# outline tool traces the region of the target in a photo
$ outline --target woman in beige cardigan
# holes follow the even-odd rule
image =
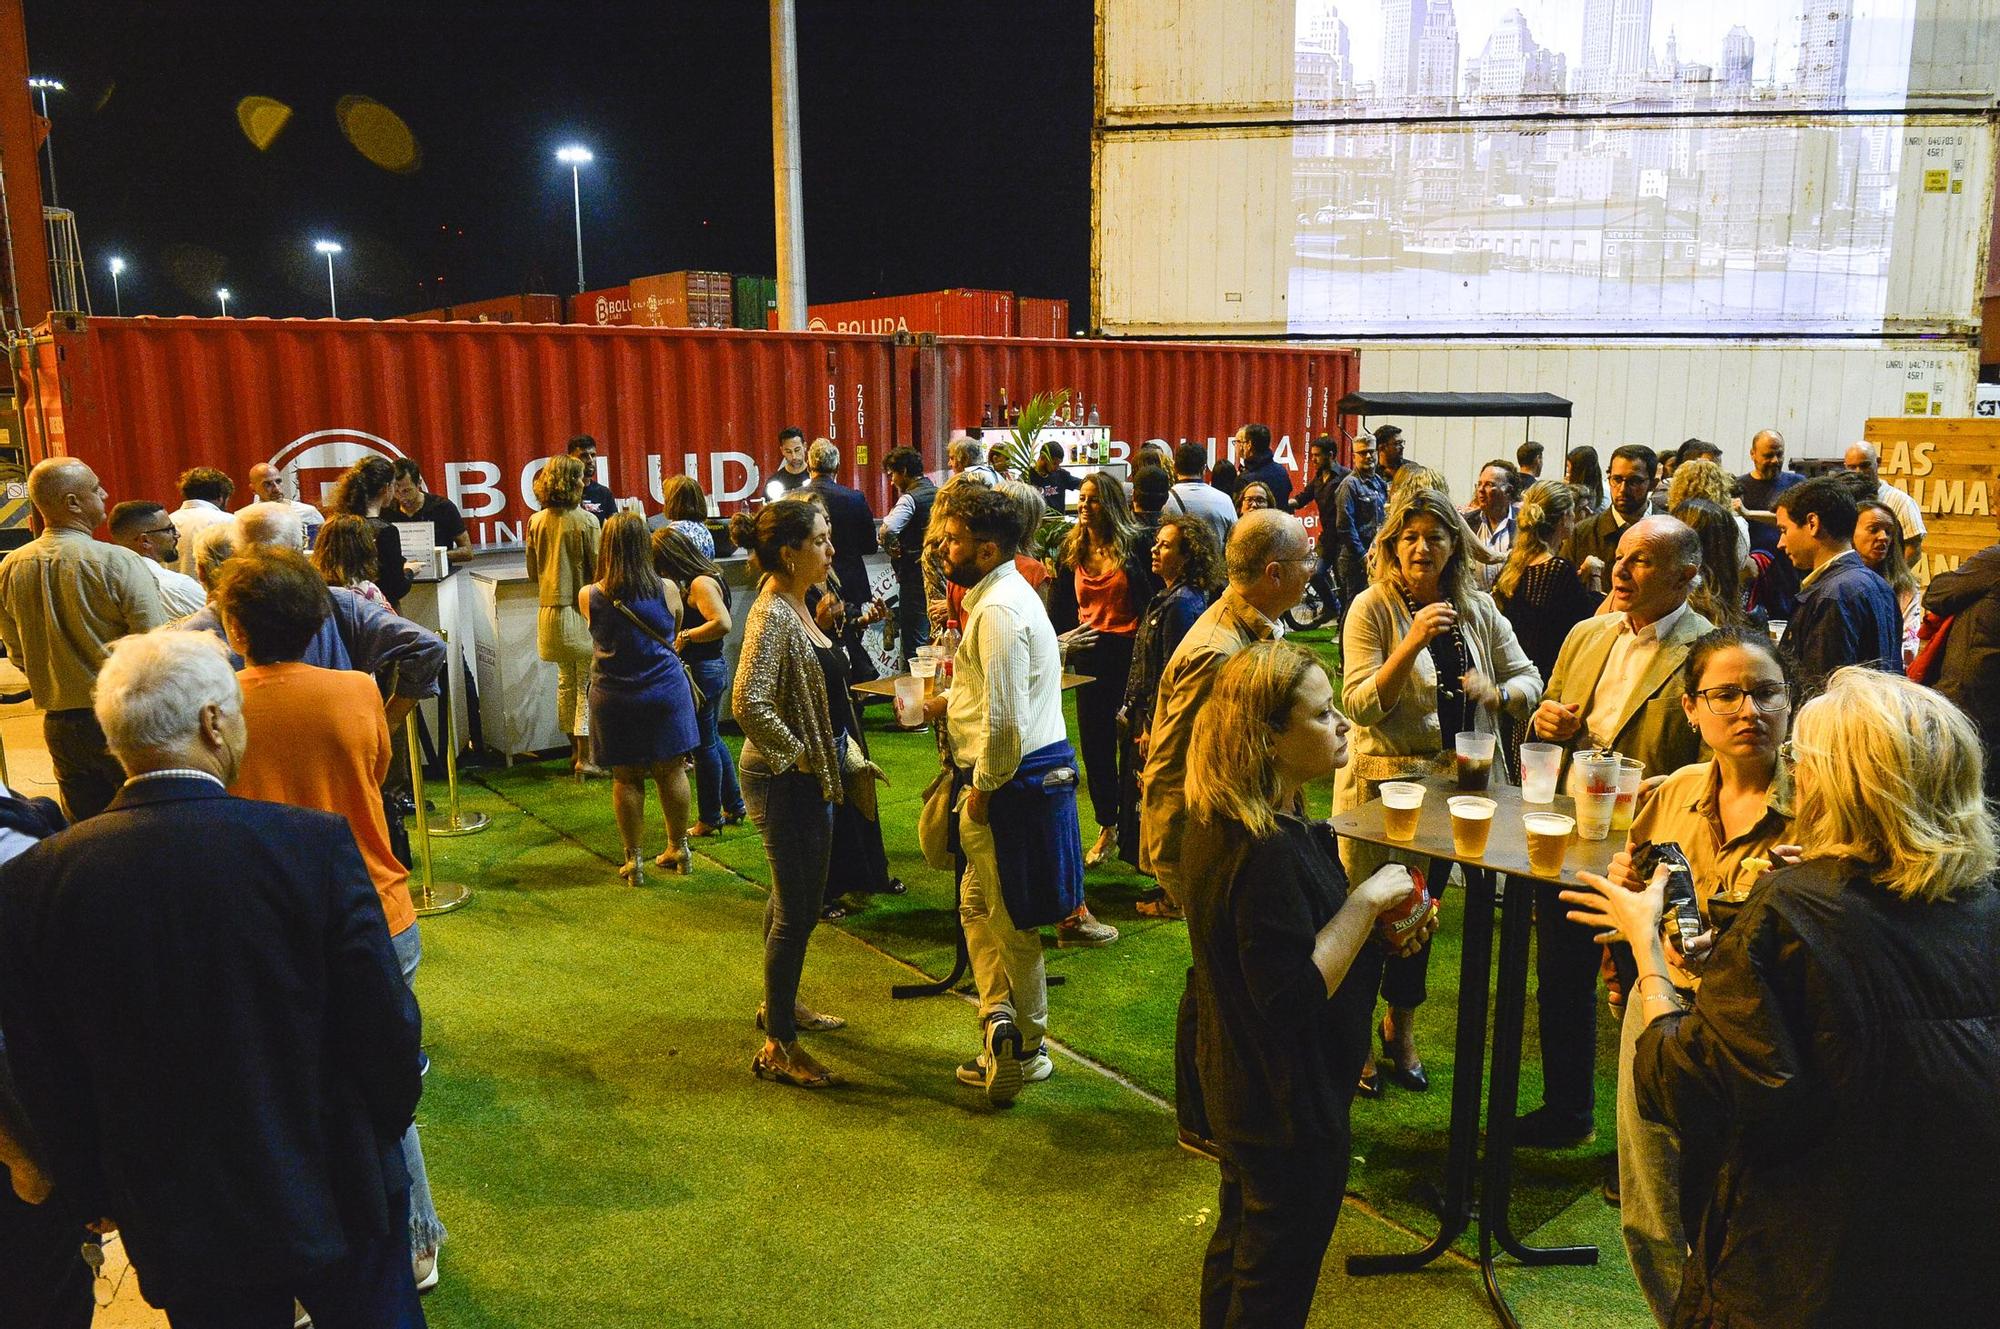
[[[1355,726],[1352,760],[1336,776],[1334,808],[1347,810],[1373,799],[1381,782],[1448,770],[1455,751],[1455,734],[1466,730],[1505,735],[1508,715],[1524,719],[1538,704],[1544,682],[1470,566],[1467,530],[1445,492],[1414,487],[1392,503],[1371,551],[1371,585],[1354,600],[1343,625],[1343,709]],[[1385,958],[1379,991],[1390,1008],[1378,1031],[1390,1079],[1413,1092],[1429,1088],[1414,1042],[1414,1013],[1425,997],[1429,944],[1413,956]],[[1341,854],[1350,880],[1362,880],[1387,861],[1424,866],[1420,856],[1344,840]],[[1425,874],[1433,898],[1444,891],[1450,864],[1435,860]],[[1359,1093],[1379,1097],[1380,1085],[1373,1063],[1363,1066]],[[1494,778],[1505,779],[1497,761]]]
[[[580,590],[594,581],[601,526],[597,517],[580,507],[585,475],[581,459],[567,454],[552,457],[534,479],[533,490],[542,507],[530,520],[524,545],[528,576],[539,584],[537,650],[541,659],[555,664],[558,670],[557,703],[559,724],[572,743],[572,770],[578,779],[603,772],[592,763],[587,747],[589,733],[587,692],[594,649],[588,625],[578,608]]]
[[[839,1029],[845,1021],[805,1009],[796,1003],[808,941],[822,909],[831,851],[834,806],[844,800],[844,754],[856,729],[841,648],[819,627],[803,602],[806,591],[826,578],[833,557],[828,518],[818,503],[786,499],[731,518],[730,533],[766,578],[747,616],[732,694],[732,713],[746,736],[737,766],[746,806],[763,839],[773,881],[765,916],[764,1001],[756,1017],[768,1038],[751,1066],[758,1078],[814,1089],[834,1083],[832,1075],[799,1045],[798,1031]]]

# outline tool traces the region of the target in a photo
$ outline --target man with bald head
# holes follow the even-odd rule
[[[1714,626],[1687,602],[1701,559],[1700,539],[1690,527],[1667,515],[1635,519],[1620,536],[1611,568],[1610,612],[1581,622],[1567,635],[1530,728],[1534,739],[1575,749],[1608,748],[1644,763],[1646,776],[1666,775],[1700,758],[1700,738],[1683,714],[1681,667],[1693,643]],[[1571,922],[1554,884],[1537,882],[1537,995],[1545,1086],[1544,1105],[1520,1117],[1517,1142],[1528,1147],[1567,1147],[1588,1141],[1592,1134],[1597,1011],[1596,980],[1601,949],[1591,928]]]
[[[1186,761],[1194,718],[1208,698],[1224,664],[1249,646],[1278,635],[1278,620],[1299,603],[1316,564],[1305,527],[1298,518],[1271,508],[1248,512],[1233,526],[1226,550],[1228,588],[1191,626],[1163,668],[1151,724],[1141,786],[1140,868],[1157,879],[1161,894],[1139,903],[1140,912],[1163,917],[1180,917],[1180,849],[1186,818]],[[1179,1013],[1176,1043],[1176,1100],[1181,1143],[1194,1151],[1215,1154],[1194,1068],[1195,1015],[1190,972]]]
[[[281,504],[294,514],[300,526],[302,547],[309,552],[318,530],[324,523],[323,514],[315,507],[296,498],[296,479],[268,462],[261,462],[251,468],[248,476],[251,488],[260,503]]]
[[[133,550],[96,540],[92,534],[105,517],[107,495],[91,468],[74,458],[50,458],[35,465],[28,479],[29,496],[43,527],[42,535],[0,560],[0,641],[28,679],[31,695],[43,715],[44,736],[63,801],[72,822],[100,813],[123,784],[124,773],[111,755],[92,708],[96,678],[114,640],[157,627],[169,620],[154,577]]]
[[[1797,597],[1800,579],[1789,559],[1779,550],[1775,510],[1777,497],[1806,477],[1785,467],[1785,441],[1780,431],[1766,428],[1753,435],[1749,449],[1751,471],[1737,477],[1740,491],[1738,509],[1749,525],[1751,552],[1764,554],[1755,586],[1755,601],[1773,620],[1789,619]]]
[[[1902,529],[1904,553],[1907,561],[1914,570],[1918,565],[1926,529],[1920,506],[1908,493],[1879,478],[1879,448],[1873,442],[1859,441],[1849,445],[1844,453],[1843,464],[1845,470],[1866,476],[1876,487],[1875,498],[1891,509]]]

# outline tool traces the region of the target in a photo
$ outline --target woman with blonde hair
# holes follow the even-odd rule
[[[1689,594],[1689,604],[1712,623],[1721,626],[1751,623],[1754,615],[1748,610],[1742,570],[1747,558],[1739,529],[1729,510],[1705,498],[1688,497],[1673,507],[1672,515],[1694,531],[1701,545],[1700,579]],[[1689,466],[1708,464],[1696,462],[1682,466],[1675,479]],[[1759,609],[1760,627],[1767,620]]]
[[[1079,488],[1079,519],[1061,546],[1051,586],[1050,617],[1062,637],[1066,665],[1095,680],[1077,690],[1078,745],[1099,835],[1085,857],[1086,866],[1102,865],[1120,850],[1119,831],[1129,774],[1137,762],[1128,738],[1120,736],[1117,720],[1140,623],[1158,585],[1151,569],[1150,533],[1134,517],[1125,483],[1105,470],[1084,478]],[[1059,944],[1095,946],[1116,939],[1116,930],[1089,919],[1087,907],[1059,933]],[[1136,845],[1126,844],[1126,851],[1136,857]]]
[[[1542,695],[1543,679],[1492,600],[1477,584],[1464,543],[1464,522],[1443,491],[1416,483],[1393,499],[1371,550],[1371,584],[1352,604],[1342,627],[1343,703],[1356,726],[1355,755],[1335,780],[1334,809],[1349,810],[1374,799],[1382,782],[1446,771],[1455,760],[1455,735],[1469,730],[1499,738],[1533,712]],[[1425,999],[1428,946],[1413,956],[1385,965],[1381,988],[1390,1010],[1379,1031],[1390,1078],[1415,1093],[1429,1086],[1413,1041],[1414,1014]],[[1384,861],[1400,861],[1421,869],[1422,858],[1356,842],[1342,846],[1348,875],[1363,877]],[[1381,1093],[1375,1067],[1363,1059],[1360,1091],[1371,1097]],[[1434,897],[1444,890],[1449,863],[1432,862],[1427,880]],[[1498,760],[1492,778],[1506,778]]]
[[[1675,512],[1689,499],[1702,499],[1714,504],[1732,519],[1737,532],[1736,561],[1739,569],[1750,568],[1750,534],[1747,520],[1736,509],[1735,486],[1731,476],[1714,460],[1699,458],[1681,463],[1674,470],[1668,485],[1666,511]]]
[[[1689,1010],[1670,973],[1661,931],[1664,871],[1636,891],[1588,873],[1564,895],[1574,921],[1632,941],[1645,1028],[1637,1035],[1632,1069],[1638,1112],[1708,1154],[1682,1163],[1683,1210],[1700,1214],[1674,1314],[1675,1326],[1969,1324],[1990,1322],[2000,1283],[1991,1253],[2000,1242],[2000,1116],[1993,1103],[2000,1062],[2000,898],[1995,886],[1996,825],[1982,785],[1985,754],[1973,724],[1943,697],[1898,675],[1848,666],[1797,713],[1792,744],[1797,845],[1774,852],[1787,866],[1761,879],[1713,948]]]
[[[1402,864],[1384,864],[1351,888],[1326,825],[1298,816],[1300,791],[1337,770],[1346,759],[1349,723],[1334,706],[1332,684],[1314,652],[1292,642],[1252,644],[1224,666],[1193,728],[1187,760],[1188,823],[1183,844],[1185,910],[1193,956],[1190,989],[1203,1035],[1196,1050],[1197,1070],[1221,1157],[1220,1199],[1201,1277],[1200,1325],[1282,1329],[1305,1324],[1344,1193],[1351,1151],[1350,1112],[1354,1065],[1367,1054],[1379,915],[1410,898],[1412,879]],[[1408,933],[1412,946],[1429,938],[1435,914]]]
[[[1576,488],[1558,481],[1539,481],[1528,489],[1517,508],[1514,543],[1493,587],[1493,598],[1513,629],[1524,652],[1545,682],[1551,675],[1563,642],[1574,625],[1594,615],[1600,598],[1584,586],[1576,566],[1560,553],[1578,524],[1587,519],[1585,494]],[[1510,749],[1517,754],[1526,722],[1511,726]]]
[[[1894,511],[1881,501],[1869,500],[1861,503],[1853,540],[1854,549],[1865,564],[1888,582],[1896,597],[1902,625],[1902,660],[1906,667],[1914,660],[1919,650],[1919,633],[1924,615],[1922,591],[1910,569],[1904,549],[1902,526]]]
[[[534,479],[533,490],[542,507],[530,520],[524,545],[527,573],[539,587],[537,646],[539,658],[557,665],[557,720],[572,744],[572,772],[578,780],[604,772],[591,761],[586,747],[590,731],[587,692],[590,666],[594,650],[589,628],[578,607],[581,590],[595,579],[600,533],[599,519],[581,507],[585,474],[583,461],[571,454],[552,456]]]

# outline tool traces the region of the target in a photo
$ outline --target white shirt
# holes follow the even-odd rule
[[[1684,600],[1676,609],[1642,628],[1632,629],[1629,614],[1622,615],[1619,634],[1611,647],[1585,717],[1585,729],[1593,745],[1609,745],[1616,737],[1615,727],[1633,692],[1659,651],[1661,638],[1670,634],[1689,610]]]
[[[905,491],[898,499],[883,520],[882,524],[885,531],[895,534],[900,534],[915,515],[916,507],[914,497]]]
[[[1926,535],[1926,529],[1919,505],[1909,494],[1885,481],[1878,481],[1878,499],[1894,512],[1900,524],[1905,540],[1917,539]]]
[[[206,592],[197,579],[169,568],[152,558],[142,556],[142,560],[157,582],[162,603],[170,618],[181,618],[201,610],[206,605]]]
[[[232,521],[233,516],[208,500],[187,499],[180,508],[168,515],[178,534],[178,551],[176,570],[191,577],[196,571],[194,537],[203,529]]]
[[[1169,512],[1186,512],[1201,518],[1216,536],[1219,549],[1226,549],[1227,541],[1238,515],[1228,496],[1214,486],[1198,480],[1181,480],[1172,485],[1167,506]],[[1322,513],[1319,519],[1324,523],[1331,523],[1332,515]]]
[[[1481,588],[1490,592],[1505,562],[1504,556],[1510,552],[1515,538],[1517,505],[1510,505],[1504,517],[1496,524],[1490,526],[1483,511],[1475,508],[1466,514],[1472,530],[1494,552],[1503,556],[1500,561],[1477,566]]]
[[[37,840],[20,831],[9,828],[0,828],[0,864],[10,861],[35,844]],[[0,795],[13,794],[4,783],[0,783]]]
[[[319,509],[310,504],[297,500],[288,500],[285,505],[300,520],[302,544],[306,553],[311,551],[317,532],[324,524],[325,519]]]
[[[947,728],[955,764],[973,771],[973,787],[989,793],[1011,780],[1023,755],[1067,738],[1062,709],[1062,667],[1057,638],[1042,602],[1009,559],[989,574],[964,598],[965,621],[962,640],[954,658],[954,678],[948,695]]]

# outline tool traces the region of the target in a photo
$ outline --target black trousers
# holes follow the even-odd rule
[[[1102,633],[1094,645],[1071,656],[1070,668],[1095,680],[1077,690],[1078,745],[1095,820],[1100,829],[1119,826],[1124,779],[1120,758],[1130,747],[1119,740],[1116,715],[1122,705],[1134,647],[1134,637]]]
[[[87,1233],[79,1223],[65,1217],[58,1202],[29,1205],[15,1195],[4,1169],[0,1169],[0,1324],[10,1329],[89,1329],[94,1315],[93,1276],[80,1254]]]
[[[1354,963],[1354,970],[1365,975],[1369,967],[1379,964],[1378,990],[1383,1001],[1397,1009],[1414,1010],[1428,1000],[1427,977],[1432,943],[1428,939],[1419,951],[1409,956],[1391,955],[1378,946],[1364,946]],[[1424,870],[1426,887],[1433,899],[1442,902],[1452,866],[1451,861],[1432,859]]]
[[[1177,1011],[1174,1049],[1176,1118],[1178,1127],[1199,1139],[1212,1140],[1212,1131],[1198,1074],[1197,1051],[1198,1016],[1193,986],[1193,971],[1190,967]]]
[[[1594,1107],[1594,1072],[1597,1042],[1598,980],[1602,948],[1589,927],[1570,921],[1556,884],[1535,882],[1537,1002],[1546,1107],[1582,1124],[1591,1121]]]
[[[125,772],[109,751],[107,741],[91,707],[46,711],[43,717],[44,738],[68,820],[74,823],[102,813],[125,782]]]
[[[1203,1264],[1200,1310],[1200,1329],[1286,1329],[1305,1325],[1343,1198],[1349,1165],[1350,1141],[1342,1139],[1300,1148],[1263,1148],[1224,1143],[1217,1221]]]
[[[395,1223],[390,1232],[354,1249],[346,1259],[308,1278],[277,1285],[252,1284],[178,1301],[163,1308],[173,1329],[263,1329],[290,1324],[294,1296],[305,1307],[317,1329],[423,1329],[426,1323],[415,1285],[408,1238],[404,1225]],[[406,1192],[400,1210],[408,1210]]]

